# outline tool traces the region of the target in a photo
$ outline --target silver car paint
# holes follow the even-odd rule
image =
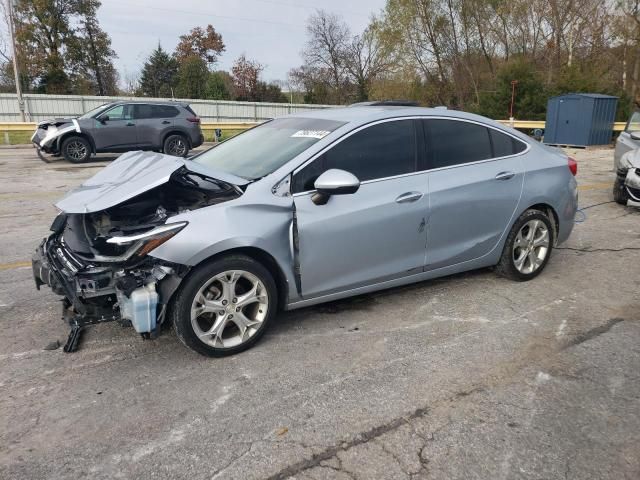
[[[247,186],[244,194],[237,199],[174,216],[167,221],[188,221],[189,225],[149,255],[176,263],[193,266],[214,255],[238,248],[256,248],[273,257],[287,283],[286,308],[295,308],[394,286],[493,265],[499,261],[508,231],[521,213],[536,204],[550,205],[558,216],[557,243],[564,242],[571,232],[577,205],[577,185],[567,166],[566,156],[547,149],[522,134],[485,118],[470,114],[437,109],[378,107],[351,108],[312,111],[290,116],[322,118],[348,122],[271,174]],[[278,187],[296,170],[351,131],[373,122],[409,118],[450,118],[480,123],[518,138],[530,146],[527,150],[518,155],[436,171],[422,172],[365,182],[355,194],[332,197],[327,205],[319,206],[310,202],[308,194],[290,195]],[[406,192],[423,192],[418,201],[405,205],[395,201]],[[487,222],[489,216],[476,204],[499,208],[500,216]],[[466,177],[476,179],[471,194],[463,188]],[[496,174],[513,171],[515,175],[507,181],[496,180]],[[450,215],[458,215],[460,221],[453,235],[446,230],[453,227]],[[497,192],[504,184],[509,186],[509,192]],[[438,241],[433,252],[429,249],[431,240]],[[423,217],[427,228],[421,228]]]
[[[125,201],[168,181],[172,173],[182,167],[187,166],[190,170],[206,174],[235,185],[242,185],[248,183],[244,179],[221,172],[215,172],[181,158],[150,152],[137,151],[124,154],[82,184],[65,195],[55,206],[66,213],[89,213],[103,210],[117,204]]]

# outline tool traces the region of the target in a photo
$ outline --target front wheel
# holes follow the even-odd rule
[[[207,356],[219,357],[238,353],[249,348],[258,341],[277,311],[277,291],[273,277],[263,265],[249,257],[238,255],[233,255],[201,266],[192,272],[180,289],[176,296],[172,309],[173,324],[177,335],[184,344],[197,352]]]
[[[165,154],[174,156],[179,157],[186,157],[189,151],[189,148],[187,140],[183,135],[175,134],[167,137],[164,143],[163,150]]]
[[[78,136],[72,136],[67,138],[62,143],[61,152],[66,161],[73,163],[83,163],[90,159],[91,151],[91,146],[85,138]]]
[[[507,278],[518,281],[525,281],[533,279],[542,272],[550,257],[554,241],[554,232],[549,217],[543,212],[536,210],[526,210],[518,219],[513,226],[507,238],[501,259],[496,268],[497,273]]]

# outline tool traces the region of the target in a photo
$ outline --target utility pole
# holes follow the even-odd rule
[[[11,39],[13,55],[13,63],[15,79],[16,91],[22,122],[26,122],[25,107],[20,84],[20,76],[18,68],[17,51],[15,37],[13,13],[13,0],[7,0],[7,9],[9,29]]]
[[[510,117],[511,127],[513,127],[514,123],[513,110],[514,106],[515,98],[516,85],[518,84],[518,80],[513,80],[511,81],[512,91],[510,107]]]

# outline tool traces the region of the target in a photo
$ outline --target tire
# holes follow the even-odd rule
[[[528,281],[539,275],[545,267],[551,255],[555,239],[551,222],[548,215],[538,210],[526,210],[517,220],[513,226],[507,238],[501,258],[496,268],[496,272],[500,275],[515,281]],[[532,238],[528,236],[534,227]],[[534,246],[537,242],[539,246]]]
[[[624,181],[619,177],[617,176],[614,182],[613,189],[613,197],[615,202],[621,205],[627,206],[628,194],[624,185]]]
[[[62,142],[61,151],[62,156],[68,161],[72,163],[82,163],[88,161],[91,155],[91,146],[88,140],[83,137],[77,136],[69,136]]]
[[[176,334],[183,344],[202,355],[213,357],[220,357],[235,354],[248,349],[256,343],[264,333],[277,311],[277,288],[272,275],[264,266],[252,258],[242,255],[230,255],[198,267],[187,277],[177,293],[172,305],[170,313]],[[250,298],[255,285],[255,299],[242,306],[240,304]],[[219,331],[213,333],[216,323]],[[241,331],[241,324],[246,327]]]
[[[163,151],[165,154],[180,157],[187,157],[189,150],[189,144],[187,138],[183,135],[177,134],[173,134],[168,136],[165,140],[163,146]]]

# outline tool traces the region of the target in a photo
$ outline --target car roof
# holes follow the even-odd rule
[[[163,101],[141,100],[134,99],[130,100],[120,100],[108,103],[107,105],[132,104],[140,104],[155,105],[178,106],[186,107],[190,105],[186,102],[170,101]]]
[[[428,117],[430,116],[458,118],[470,120],[497,126],[504,128],[504,126],[488,118],[478,115],[466,112],[448,109],[445,107],[440,107],[428,108],[424,107],[388,106],[377,106],[358,106],[318,109],[310,110],[289,115],[286,117],[311,118],[323,119],[355,124],[363,124],[382,119],[413,116]]]

